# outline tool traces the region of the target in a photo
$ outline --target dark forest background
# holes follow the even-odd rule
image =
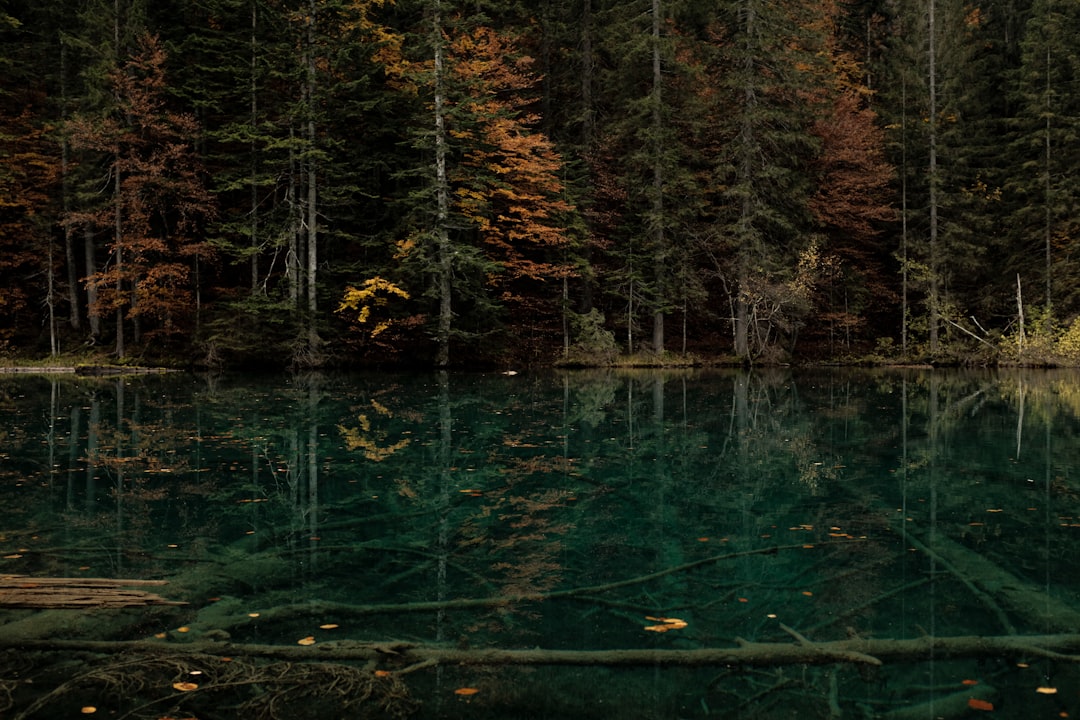
[[[0,352],[41,357],[92,348],[118,357],[213,365],[605,363],[627,355],[663,362],[683,356],[754,363],[863,358],[915,361],[1077,360],[1080,356],[1077,238],[1080,159],[1080,5],[1072,0],[475,0],[96,0],[36,2],[7,0],[0,11]]]

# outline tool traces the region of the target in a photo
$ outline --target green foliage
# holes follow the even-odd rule
[[[568,312],[570,322],[572,343],[560,363],[567,365],[602,366],[609,364],[618,353],[618,346],[612,332],[606,329],[604,315],[594,308],[587,313],[583,314]]]

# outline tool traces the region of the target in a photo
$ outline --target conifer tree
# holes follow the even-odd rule
[[[1022,63],[1018,76],[1017,116],[1014,122],[1016,137],[1014,143],[1016,168],[1007,185],[1009,193],[1016,196],[1010,226],[1013,230],[1011,246],[1017,269],[1032,285],[1041,284],[1045,311],[1049,317],[1067,318],[1080,307],[1080,294],[1074,288],[1078,270],[1071,258],[1075,256],[1076,240],[1080,235],[1080,190],[1080,163],[1069,149],[1080,134],[1080,103],[1073,89],[1080,80],[1080,54],[1074,49],[1075,39],[1080,30],[1080,6],[1059,0],[1035,0],[1022,40]]]
[[[728,4],[715,30],[716,56],[711,71],[718,84],[713,114],[719,120],[711,145],[717,154],[712,177],[717,199],[713,256],[718,257],[730,303],[735,355],[747,362],[775,344],[778,330],[790,335],[795,328],[780,311],[797,300],[788,296],[784,283],[794,271],[800,253],[808,244],[810,188],[808,165],[818,151],[809,130],[814,118],[812,89],[825,45],[817,3],[768,3],[757,0],[740,0]]]

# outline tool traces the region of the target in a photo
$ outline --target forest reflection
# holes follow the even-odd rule
[[[2,537],[3,573],[169,579],[169,595],[191,605],[150,610],[137,623],[64,620],[71,637],[130,638],[183,624],[196,637],[290,644],[310,633],[312,619],[351,628],[338,636],[365,642],[394,638],[467,648],[539,647],[552,650],[703,649],[749,641],[776,643],[792,628],[820,643],[855,637],[915,638],[1074,632],[1080,615],[1074,565],[1080,486],[1072,472],[1079,450],[1080,376],[1065,371],[773,370],[751,371],[589,371],[528,375],[306,376],[252,379],[183,376],[101,379],[48,377],[0,379],[3,448],[0,487],[8,511]],[[49,637],[56,627],[3,612],[0,640],[19,642]],[[893,704],[911,704],[919,668],[884,674]],[[736,691],[719,681],[702,692],[707,704]],[[864,680],[856,673],[840,676],[840,689],[855,692]],[[827,694],[836,676],[824,673],[809,683]]]

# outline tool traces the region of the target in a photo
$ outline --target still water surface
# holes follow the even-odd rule
[[[168,585],[136,588],[187,604],[129,608],[57,609],[0,607],[0,717],[70,718],[91,707],[109,718],[827,718],[1080,717],[1080,669],[1061,654],[1080,653],[1080,476],[1080,376],[1066,372],[937,372],[598,372],[503,375],[382,375],[249,378],[170,376],[119,379],[0,376],[0,572],[27,591],[38,578],[166,579]],[[718,661],[707,650],[741,648],[736,660]]]

